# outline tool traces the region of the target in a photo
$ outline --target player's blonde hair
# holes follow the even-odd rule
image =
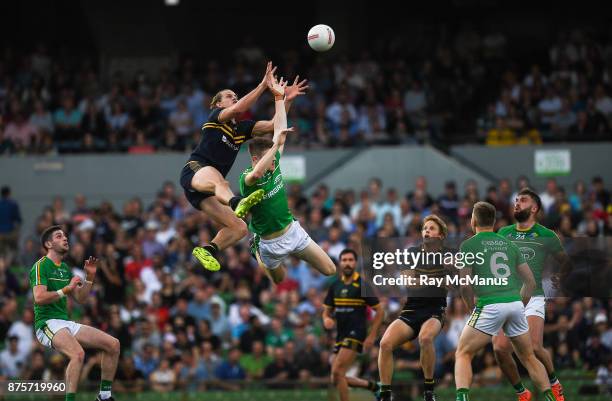
[[[215,94],[211,100],[210,105],[210,109],[213,109],[217,107],[216,104],[221,101],[222,95],[224,91],[227,91],[231,89],[223,89],[221,90]]]
[[[431,221],[435,223],[439,228],[439,230],[444,238],[446,238],[448,234],[448,229],[446,224],[443,220],[443,219],[438,216],[434,214],[431,214],[423,219],[423,226],[429,221]]]

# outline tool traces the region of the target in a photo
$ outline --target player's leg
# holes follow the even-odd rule
[[[191,180],[191,187],[197,191],[203,193],[213,193],[219,202],[224,205],[230,206],[232,210],[235,210],[235,214],[240,218],[245,217],[252,206],[258,203],[263,199],[264,191],[260,190],[255,191],[246,198],[234,195],[228,182],[214,166],[205,166],[196,171]]]
[[[331,372],[331,378],[332,382],[336,387],[338,389],[340,401],[349,401],[349,384],[346,376],[346,372],[354,361],[357,355],[355,350],[343,347],[340,348],[333,361]]]
[[[550,384],[544,366],[534,354],[530,336],[529,333],[525,333],[511,338],[512,344],[516,352],[518,358],[528,371],[530,377],[537,387],[543,393],[545,401],[556,401],[555,397],[552,392]]]
[[[229,202],[234,196],[229,184],[217,169],[212,166],[204,166],[195,172],[191,180],[191,187],[197,191],[205,194],[210,193],[214,194],[222,204],[229,205]]]
[[[422,325],[418,335],[418,339],[420,347],[420,360],[424,377],[424,390],[427,392],[433,392],[434,382],[435,354],[434,342],[435,338],[440,332],[442,328],[442,322],[436,318],[430,318]]]
[[[268,277],[274,284],[278,284],[284,280],[286,271],[283,265],[281,264],[274,268],[268,268],[262,260],[258,248],[254,252],[258,265],[265,273]]]
[[[101,362],[101,382],[99,398],[103,400],[111,397],[111,386],[115,376],[120,352],[120,343],[118,339],[96,328],[84,325],[82,325],[75,336],[76,340],[82,345],[87,348],[93,348],[102,350],[103,354]]]
[[[414,330],[404,322],[399,319],[395,319],[385,331],[381,340],[378,359],[378,364],[380,380],[380,395],[382,399],[389,399],[391,395],[391,382],[393,374],[394,365],[393,354],[394,349],[410,339],[414,338],[415,334]]]
[[[544,366],[538,359],[533,351],[533,347],[525,313],[525,309],[520,301],[511,304],[507,304],[509,309],[503,329],[505,334],[510,338],[513,346],[518,358],[528,371],[529,375],[538,388],[543,394],[545,401],[555,401],[547,375]]]
[[[66,401],[74,400],[78,387],[79,379],[85,355],[83,348],[71,333],[68,328],[62,328],[53,335],[52,338],[51,343],[53,347],[68,358],[69,362],[66,368]]]
[[[545,317],[545,307],[546,303],[544,297],[532,297],[525,310],[526,315],[533,348],[536,356],[542,363],[546,369],[553,393],[558,401],[564,401],[563,388],[556,375],[552,358],[550,354],[543,344],[543,336]]]
[[[503,331],[501,331],[493,337],[493,347],[496,360],[503,373],[515,389],[519,401],[527,401],[531,399],[531,394],[527,388],[523,384],[516,364],[512,355],[513,351],[512,345],[509,338],[504,335]]]
[[[479,350],[486,346],[491,340],[491,335],[487,334],[474,328],[467,324],[463,329],[455,355],[455,380],[457,392],[457,401],[469,401],[469,389],[472,382],[472,375],[473,375],[471,363],[474,356]]]
[[[248,230],[245,222],[237,217],[231,209],[220,203],[216,197],[207,197],[200,202],[200,209],[211,218],[212,221],[221,227],[209,245],[194,248],[193,253],[194,255],[206,269],[213,271],[219,270],[220,266],[216,258],[217,252],[233,245],[248,234]]]
[[[310,240],[307,246],[300,251],[293,254],[306,262],[321,273],[328,276],[336,273],[336,266],[327,253],[317,244],[314,241]]]

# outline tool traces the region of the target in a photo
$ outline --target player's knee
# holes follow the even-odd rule
[[[380,352],[383,353],[392,353],[394,349],[393,344],[391,341],[383,337],[383,338],[380,343]]]
[[[461,348],[458,348],[455,353],[455,359],[462,359],[466,358],[471,359],[472,355],[465,349]]]
[[[513,349],[510,343],[506,341],[499,341],[495,339],[497,337],[494,337],[493,344],[494,354],[495,352],[496,356],[506,357],[512,354],[513,350]]]
[[[337,384],[339,381],[345,377],[345,370],[337,367],[332,367],[331,375],[331,379],[333,384]]]
[[[116,338],[112,337],[108,351],[111,354],[115,355],[120,353],[120,341]]]
[[[433,346],[433,342],[434,338],[433,337],[430,333],[420,333],[418,337],[419,345],[422,347],[428,347]]]
[[[71,362],[75,362],[79,364],[82,364],[84,360],[85,354],[84,349],[80,347],[67,354]]]
[[[325,264],[323,273],[328,276],[337,274],[336,273],[336,266],[333,262],[333,261],[330,260]]]
[[[242,238],[246,236],[248,233],[248,228],[245,222],[241,219],[236,218],[234,219],[233,219],[231,224],[230,227],[234,232]]]

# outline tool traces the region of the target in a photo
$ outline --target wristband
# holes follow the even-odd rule
[[[61,297],[59,298],[62,298],[66,296],[66,295],[63,291],[63,289],[60,289],[55,292]]]
[[[85,283],[92,285],[93,285],[93,279],[92,281],[86,280],[85,279]]]
[[[280,101],[284,100],[284,96],[282,95],[275,95],[274,98],[275,96],[275,101]]]

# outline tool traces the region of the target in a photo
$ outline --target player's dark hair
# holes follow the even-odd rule
[[[475,204],[473,208],[473,212],[476,222],[476,226],[481,227],[490,227],[494,226],[496,218],[496,208],[491,204],[487,202],[480,201]]]
[[[0,195],[4,198],[7,198],[10,194],[10,188],[7,186],[3,186],[0,191]]]
[[[438,216],[434,214],[431,214],[423,219],[423,225],[429,221],[433,221],[439,228],[440,233],[443,235],[443,238],[446,238],[448,234],[448,229],[446,224],[443,219]]]
[[[354,256],[355,260],[358,260],[358,256],[356,252],[353,249],[347,248],[343,250],[342,250],[339,255],[339,260],[341,260],[343,255],[347,254],[351,254]]]
[[[215,94],[211,100],[210,105],[210,109],[213,109],[217,107],[216,104],[217,103],[221,100],[223,92],[228,90],[230,89],[223,89]]]
[[[257,137],[249,141],[248,145],[248,149],[251,156],[255,156],[260,157],[269,149],[273,147],[273,141],[270,139],[262,137]]]
[[[53,225],[44,230],[40,238],[42,247],[46,249],[45,243],[50,240],[54,232],[59,231],[57,230],[62,230],[62,227],[58,225]]]
[[[527,195],[537,204],[539,212],[542,208],[542,205],[540,197],[536,192],[529,188],[524,188],[518,192],[518,195]]]

